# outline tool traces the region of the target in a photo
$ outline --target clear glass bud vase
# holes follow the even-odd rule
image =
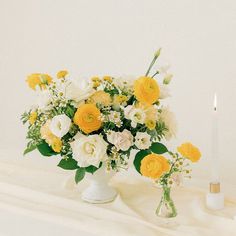
[[[173,201],[170,196],[171,188],[167,186],[162,186],[162,195],[161,200],[158,206],[156,211],[156,215],[159,217],[166,218],[170,218],[175,217],[177,216],[177,212]]]

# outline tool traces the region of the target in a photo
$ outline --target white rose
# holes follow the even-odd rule
[[[71,119],[67,116],[64,114],[60,115],[58,115],[53,117],[50,124],[49,128],[52,133],[56,136],[60,138],[67,134],[70,128],[71,123]]]
[[[51,96],[49,91],[47,90],[41,90],[43,91],[38,91],[37,94],[37,104],[40,110],[41,109],[46,109],[50,103],[51,101]]]
[[[159,84],[160,90],[160,99],[164,99],[168,97],[170,97],[169,87],[165,84]]]
[[[107,152],[106,154],[108,144],[107,144],[101,136],[97,135],[91,135],[89,136],[84,136],[80,137],[71,143],[72,150],[73,154],[73,158],[78,161],[78,165],[81,167],[86,167],[92,165],[98,167],[99,167],[100,162],[106,160],[107,158]]]
[[[119,152],[119,150],[126,151],[133,145],[133,136],[130,131],[129,131],[125,129],[121,132],[108,131],[107,136],[108,141],[116,147]]]
[[[168,140],[172,139],[171,138],[176,136],[177,130],[177,123],[173,112],[169,111],[169,109],[167,108],[163,108],[160,113],[158,118],[160,122],[161,121],[164,122],[165,125],[168,130],[164,132],[165,138]]]
[[[65,85],[65,95],[66,99],[76,101],[74,102],[79,102],[86,99],[93,94],[95,90],[93,89],[91,84],[90,84],[85,81],[80,81],[80,83],[79,83],[75,81],[68,81]]]
[[[142,150],[143,149],[148,149],[151,145],[151,136],[148,134],[144,132],[137,132],[136,136],[135,137],[135,144],[137,148]]]

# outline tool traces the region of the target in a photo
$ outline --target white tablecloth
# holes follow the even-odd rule
[[[186,236],[205,235],[219,235],[230,236],[236,235],[236,221],[232,219],[236,212],[236,199],[231,196],[226,196],[226,206],[224,210],[220,211],[211,211],[205,208],[205,190],[198,188],[181,187],[173,190],[172,195],[178,210],[178,217],[168,223],[162,221],[155,216],[155,211],[160,199],[160,190],[155,187],[150,183],[135,177],[129,173],[118,175],[113,179],[111,184],[118,189],[119,195],[114,202],[106,204],[96,205],[86,203],[80,200],[80,193],[86,185],[86,181],[76,187],[73,183],[73,179],[69,172],[54,168],[53,163],[47,160],[43,164],[50,163],[43,169],[41,163],[38,167],[35,161],[33,165],[27,163],[25,159],[14,161],[5,158],[1,158],[0,163],[0,235],[41,235],[72,235],[88,236],[92,235],[113,236],[120,236],[133,235],[137,236],[176,235]]]

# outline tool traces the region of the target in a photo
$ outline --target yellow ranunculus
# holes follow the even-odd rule
[[[105,76],[104,75],[103,80],[108,82],[111,83],[113,81],[111,76]]]
[[[124,95],[120,94],[119,95],[115,95],[114,98],[113,102],[115,105],[119,105],[123,103],[128,101],[128,97]]]
[[[104,105],[104,106],[108,106],[111,105],[111,99],[110,94],[107,93],[103,91],[97,91],[88,99],[89,101],[89,103],[96,104],[98,103]]]
[[[61,70],[63,71],[59,71],[57,74],[57,78],[59,79],[67,77],[65,76],[68,75],[68,71],[64,70]]]
[[[142,77],[141,77],[134,82],[134,94],[137,100],[142,103],[150,105],[156,102],[158,99],[160,95],[160,89],[155,79],[154,79],[150,77],[144,77],[146,76]]]
[[[151,130],[155,129],[156,125],[156,121],[149,119],[151,120],[146,120],[145,124],[148,129]]]
[[[101,125],[102,125],[101,116],[100,110],[93,104],[82,104],[77,110],[74,116],[74,123],[79,126],[79,127],[84,133],[88,134],[99,129],[100,129]]]
[[[29,120],[29,122],[32,126],[34,124],[37,118],[37,112],[34,111],[30,113]]]
[[[56,136],[50,131],[49,126],[51,121],[49,120],[41,127],[40,132],[42,139],[43,139],[51,146],[54,151],[59,153],[60,152],[62,147],[62,143],[61,139]]]
[[[181,146],[180,145],[177,149],[180,154],[184,157],[192,161],[192,162],[196,162],[200,159],[201,155],[201,153],[197,147],[196,147],[192,144],[188,142],[185,142],[187,143],[183,143]]]
[[[140,171],[142,175],[153,179],[157,179],[161,177],[162,175],[170,170],[170,165],[166,158],[163,156],[155,154],[149,154],[142,159],[141,164]]]
[[[46,87],[46,85],[48,85],[52,82],[52,78],[48,75],[47,74],[43,74],[35,73],[36,74],[32,74],[26,78],[28,79],[26,80],[28,84],[31,89],[35,90],[38,85],[41,89],[45,89]]]

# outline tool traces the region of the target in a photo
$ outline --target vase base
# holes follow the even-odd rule
[[[113,188],[109,186],[100,187],[98,188],[94,188],[94,186],[91,186],[84,190],[82,193],[81,199],[84,201],[88,203],[96,204],[100,204],[112,202],[115,199],[117,195],[117,191]]]

